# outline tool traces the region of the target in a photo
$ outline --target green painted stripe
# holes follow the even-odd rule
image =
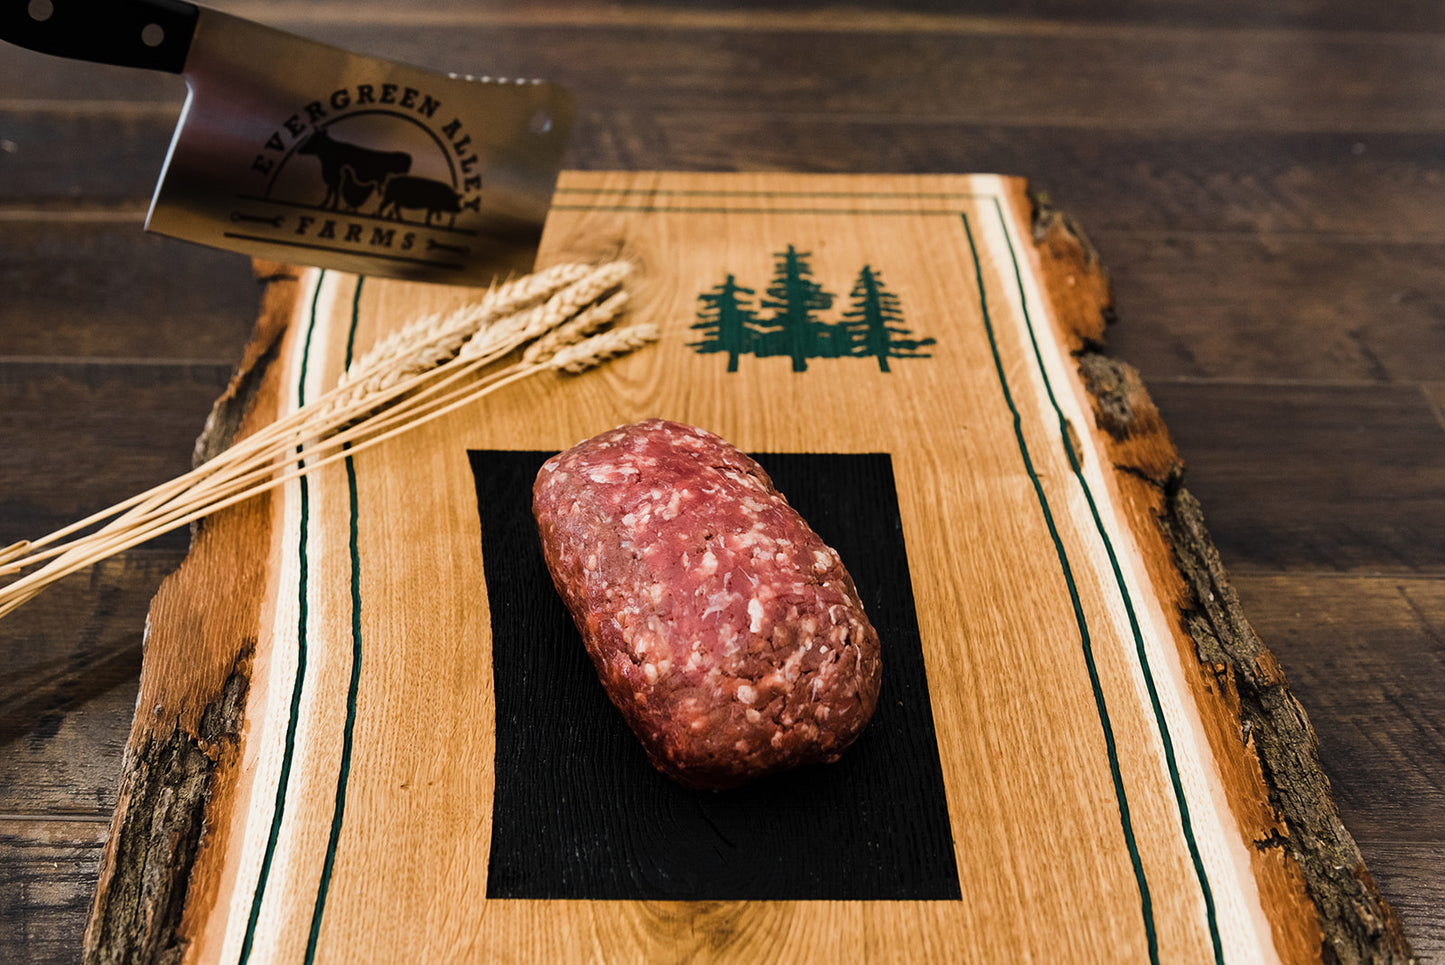
[[[353,458],[349,456],[344,461],[348,483],[349,505],[349,546],[351,570],[351,607],[352,661],[346,708],[341,761],[336,788],[333,815],[326,855],[315,901],[305,957],[306,965],[314,962],[321,923],[327,900],[340,835],[343,824],[353,745],[362,659],[361,605],[360,592],[359,516],[356,472]],[[364,278],[358,278],[352,304],[351,319],[344,364],[349,367],[353,358],[361,295]]]
[[[1011,413],[1016,443],[1045,521],[1069,592],[1080,639],[1081,648],[1091,686],[1104,741],[1119,810],[1121,827],[1137,883],[1150,960],[1155,965],[1159,962],[1158,941],[1153,917],[1151,896],[1133,831],[1127,796],[1123,783],[1116,744],[1093,652],[1090,632],[1071,566],[1040,478],[1035,468],[1023,431],[1021,413],[1012,395],[989,310],[980,259],[967,214],[961,214],[974,264],[982,315],[1003,397]]]
[[[358,277],[357,283],[353,296],[350,321],[344,359],[343,370],[349,369],[354,357],[356,336],[359,323],[359,306],[363,287],[364,277]]]
[[[551,211],[591,212],[602,211],[665,214],[784,214],[788,215],[805,214],[893,216],[935,216],[958,217],[957,207],[941,208],[936,210],[805,207],[773,208],[769,207],[687,206],[659,206],[651,204],[579,204],[553,203]]]
[[[256,888],[254,892],[239,961],[243,965],[249,962],[260,912],[284,817],[285,803],[293,761],[300,703],[304,688],[307,660],[308,581],[309,567],[306,546],[309,523],[309,490],[305,475],[298,478],[300,496],[298,597],[299,601],[297,664],[280,774],[276,794],[270,831]],[[306,382],[317,319],[317,309],[325,275],[324,269],[319,275],[310,308],[310,314],[297,384],[298,407],[305,404]]]
[[[1165,719],[1134,605],[1122,573],[1121,565],[1077,456],[1068,441],[1067,421],[1056,397],[1043,361],[1033,322],[1029,313],[1020,264],[999,200],[994,197],[994,203],[1008,243],[1027,331],[1047,395],[1058,419],[1059,428],[1070,467],[1085,496],[1098,534],[1103,542],[1121,598],[1124,604],[1157,727],[1160,734],[1170,778],[1180,815],[1182,829],[1201,890],[1216,963],[1223,965],[1224,955],[1214,899],[1196,839],[1169,728]]]
[[[608,196],[642,195],[649,196],[708,197],[799,198],[896,199],[901,198],[935,200],[975,200],[988,199],[994,195],[969,192],[922,192],[902,191],[898,192],[804,191],[758,191],[715,189],[614,188],[557,187],[554,192],[559,195],[566,194]]]

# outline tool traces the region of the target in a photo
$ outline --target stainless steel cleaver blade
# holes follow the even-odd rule
[[[180,0],[0,0],[0,38],[34,50],[88,61],[165,71],[185,76],[189,92],[154,194],[146,229],[271,260],[317,265],[360,273],[457,284],[488,284],[500,271],[530,269],[571,128],[572,106],[566,91],[551,83],[443,74],[360,55]]]

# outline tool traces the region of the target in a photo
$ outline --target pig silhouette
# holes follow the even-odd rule
[[[377,215],[403,221],[402,210],[425,210],[425,224],[430,227],[434,218],[444,214],[449,216],[448,227],[454,226],[455,220],[461,209],[459,195],[447,184],[427,178],[407,175],[396,175],[388,179],[384,188],[382,202]]]

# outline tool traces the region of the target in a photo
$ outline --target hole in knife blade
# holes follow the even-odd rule
[[[529,127],[530,132],[536,135],[544,135],[550,132],[553,125],[553,121],[551,116],[546,110],[542,110],[535,113],[530,120]]]
[[[165,30],[159,23],[152,23],[145,26],[141,33],[141,40],[148,47],[155,48],[165,41]]]
[[[54,13],[54,6],[51,0],[31,0],[27,8],[27,12],[31,19],[38,22],[43,22],[49,19]]]

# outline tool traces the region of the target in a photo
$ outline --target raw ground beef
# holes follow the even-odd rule
[[[547,461],[536,478],[532,502],[548,569],[581,634],[601,681],[657,768],[689,787],[724,790],[799,765],[835,761],[860,733],[876,709],[881,677],[879,642],[841,560],[794,511],[756,462],[712,433],[675,422],[654,419],[605,432]]]

